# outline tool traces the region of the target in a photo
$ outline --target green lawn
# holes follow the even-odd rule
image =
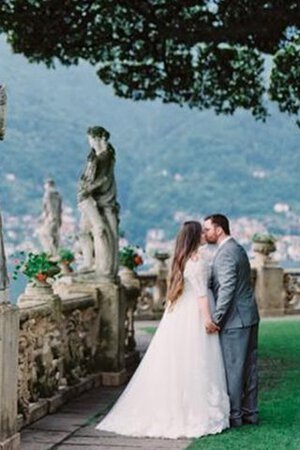
[[[292,319],[285,320],[266,320],[261,322],[260,329],[259,356],[259,369],[260,385],[259,396],[260,426],[244,426],[240,428],[228,430],[218,435],[205,437],[195,440],[187,449],[192,450],[272,450],[300,450],[300,320]]]

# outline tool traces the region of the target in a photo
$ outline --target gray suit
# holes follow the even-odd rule
[[[231,238],[218,248],[212,266],[212,289],[216,303],[215,310],[212,315],[214,322],[221,327],[220,339],[223,355],[231,407],[230,418],[232,426],[238,426],[243,423],[256,423],[258,419],[257,400],[257,337],[259,317],[256,303],[251,284],[251,271],[249,261],[244,248]]]

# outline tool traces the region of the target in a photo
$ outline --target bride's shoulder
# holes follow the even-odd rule
[[[217,248],[215,245],[211,245],[205,244],[200,247],[198,251],[198,254],[200,258],[209,264],[211,264],[213,260]]]
[[[190,263],[194,266],[206,264],[208,261],[208,254],[206,250],[205,250],[202,245],[197,251],[191,255],[188,261]]]

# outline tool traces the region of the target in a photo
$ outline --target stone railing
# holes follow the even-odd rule
[[[300,268],[296,269],[288,269],[284,270],[284,276],[283,280],[284,286],[284,298],[285,314],[300,314]]]
[[[31,288],[27,287],[25,292],[19,299],[20,330],[19,341],[18,396],[18,429],[55,410],[68,399],[87,389],[100,384],[107,385],[116,385],[124,383],[127,379],[125,367],[125,301],[124,288],[117,284],[103,283],[98,285],[75,283],[67,292],[59,287],[60,295],[50,290],[45,292],[37,287]]]
[[[88,375],[101,369],[99,362],[100,348],[99,336],[101,327],[100,300],[96,290],[94,297],[89,294],[76,296],[62,301],[60,297],[56,295],[39,304],[27,301],[20,304],[19,366],[18,377],[18,411],[22,414],[21,427],[52,411],[63,402],[63,398],[67,396],[70,387],[80,384],[87,379]]]
[[[156,320],[161,318],[163,313],[166,298],[167,284],[168,268],[166,263],[169,258],[169,254],[157,252],[155,256],[156,262],[154,268],[149,271],[139,272],[140,287],[141,289],[137,304],[136,312],[135,315],[138,320]]]
[[[251,282],[256,295],[261,316],[263,317],[272,316],[280,316],[286,314],[300,314],[300,269],[291,269],[285,270],[270,259],[257,264],[254,260],[251,269]],[[166,275],[159,278],[157,272],[153,270],[148,272],[140,272],[139,277],[141,289],[136,308],[135,317],[138,320],[155,320],[160,319],[163,313],[166,289]]]
[[[148,272],[141,272],[137,275],[140,281],[140,296],[139,294],[135,315],[136,319],[141,320],[154,320],[156,318],[160,318],[161,314],[158,314],[158,317],[156,315],[154,312],[154,288],[156,284],[157,279],[157,275],[153,270]]]

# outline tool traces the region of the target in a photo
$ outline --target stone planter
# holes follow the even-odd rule
[[[119,275],[125,292],[126,305],[125,320],[125,352],[134,352],[136,345],[135,337],[134,320],[134,316],[136,311],[138,298],[140,294],[140,282],[135,271],[124,266],[120,271]]]
[[[134,270],[127,267],[122,267],[119,273],[120,278],[122,282],[122,285],[128,290],[133,292],[140,289],[140,282],[135,271]]]
[[[259,241],[253,241],[253,251],[255,254],[255,265],[261,266],[268,265],[276,265],[275,261],[272,259],[271,254],[276,251],[276,248],[275,243],[269,240],[261,240]]]
[[[74,272],[72,267],[71,266],[72,261],[62,260],[60,264],[62,271],[63,275],[68,275]]]
[[[274,243],[269,241],[254,241],[253,244],[253,251],[259,253],[266,255],[268,255],[267,256],[275,251],[276,251],[276,247]]]
[[[42,303],[55,296],[52,286],[47,280],[43,281],[39,281],[37,280],[33,282],[28,282],[24,292],[18,299],[18,304],[20,305],[27,302],[36,303]]]

